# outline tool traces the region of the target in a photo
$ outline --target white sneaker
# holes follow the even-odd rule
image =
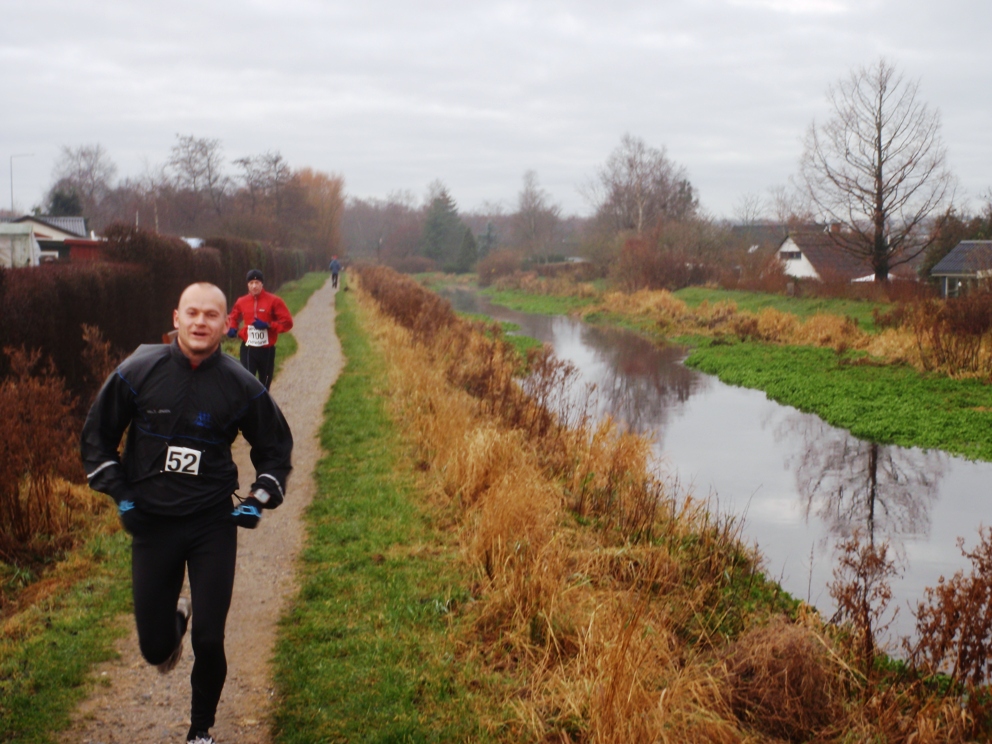
[[[161,674],[166,674],[172,671],[181,659],[183,651],[185,630],[175,649],[165,661],[155,666]],[[190,600],[182,596],[178,601],[176,611],[180,615],[185,619],[188,629],[188,624],[191,613]],[[212,738],[205,744],[213,744]]]
[[[187,744],[217,744],[209,733],[205,732],[199,732],[194,735],[194,738],[187,740]]]

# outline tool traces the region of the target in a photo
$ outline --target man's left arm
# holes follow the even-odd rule
[[[271,311],[271,318],[268,326],[278,333],[285,333],[292,329],[293,325],[293,319],[287,307],[282,299],[274,295]]]
[[[250,446],[250,457],[256,471],[256,477],[251,487],[252,494],[263,489],[270,498],[262,502],[265,509],[273,509],[280,505],[284,499],[289,475],[292,469],[291,458],[293,440],[289,426],[275,402],[267,391],[263,391],[250,404],[241,425],[242,433]]]

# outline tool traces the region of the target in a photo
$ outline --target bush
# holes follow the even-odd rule
[[[620,287],[627,291],[636,291],[642,289],[665,289],[672,291],[688,286],[704,284],[715,276],[715,270],[678,249],[664,250],[641,238],[631,238],[625,243],[614,271],[614,278]]]
[[[511,275],[521,270],[522,262],[520,255],[516,251],[504,250],[497,250],[479,261],[477,268],[478,280],[479,285],[483,287],[491,286],[499,278]]]
[[[84,481],[74,427],[65,425],[74,420],[72,397],[50,363],[41,364],[40,353],[7,348],[5,352],[10,361],[11,372],[0,384],[0,416],[5,423],[5,436],[0,439],[0,460],[3,476],[0,480],[0,558],[9,563],[41,559],[45,555],[63,547],[59,538],[66,535],[71,521],[70,508],[65,499],[65,481]]]
[[[390,266],[395,270],[404,274],[416,274],[432,272],[437,270],[437,262],[425,256],[412,255],[395,258],[390,261]]]

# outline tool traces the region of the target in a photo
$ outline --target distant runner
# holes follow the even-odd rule
[[[332,281],[332,287],[337,288],[338,286],[339,274],[341,270],[341,264],[336,256],[333,256],[329,265],[329,269],[331,273]]]
[[[242,365],[262,382],[266,389],[270,388],[274,369],[275,349],[278,335],[292,329],[293,321],[290,312],[281,298],[264,290],[264,279],[261,270],[253,269],[246,274],[248,293],[237,300],[228,318],[228,337],[233,338],[237,336],[241,338],[240,358]],[[243,319],[245,325],[239,330],[239,326]]]
[[[193,651],[191,721],[186,740],[195,744],[215,744],[210,732],[228,671],[224,640],[235,575],[238,526],[253,529],[258,525],[263,509],[272,509],[282,504],[291,467],[292,436],[285,418],[262,384],[220,349],[227,318],[226,299],[218,286],[199,282],[183,291],[173,318],[178,337],[171,344],[142,345],[107,378],[86,418],[81,436],[81,453],[90,488],[109,494],[117,504],[120,520],[132,539],[132,584],[134,611],[141,654],[163,674],[175,669],[183,650],[183,639],[192,618],[191,638]],[[248,497],[235,508],[232,498],[240,484],[230,447],[240,431],[250,446],[256,476]],[[188,568],[191,598],[179,597]],[[117,456],[123,432],[128,431],[123,456]]]

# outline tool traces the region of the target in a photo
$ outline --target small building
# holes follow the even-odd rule
[[[41,259],[42,250],[35,237],[32,226],[7,222],[8,223],[0,223],[0,267],[9,268],[17,268],[38,265]]]
[[[939,281],[941,297],[956,297],[966,291],[969,287],[992,278],[992,240],[970,240],[962,241],[931,269],[930,276]]]

